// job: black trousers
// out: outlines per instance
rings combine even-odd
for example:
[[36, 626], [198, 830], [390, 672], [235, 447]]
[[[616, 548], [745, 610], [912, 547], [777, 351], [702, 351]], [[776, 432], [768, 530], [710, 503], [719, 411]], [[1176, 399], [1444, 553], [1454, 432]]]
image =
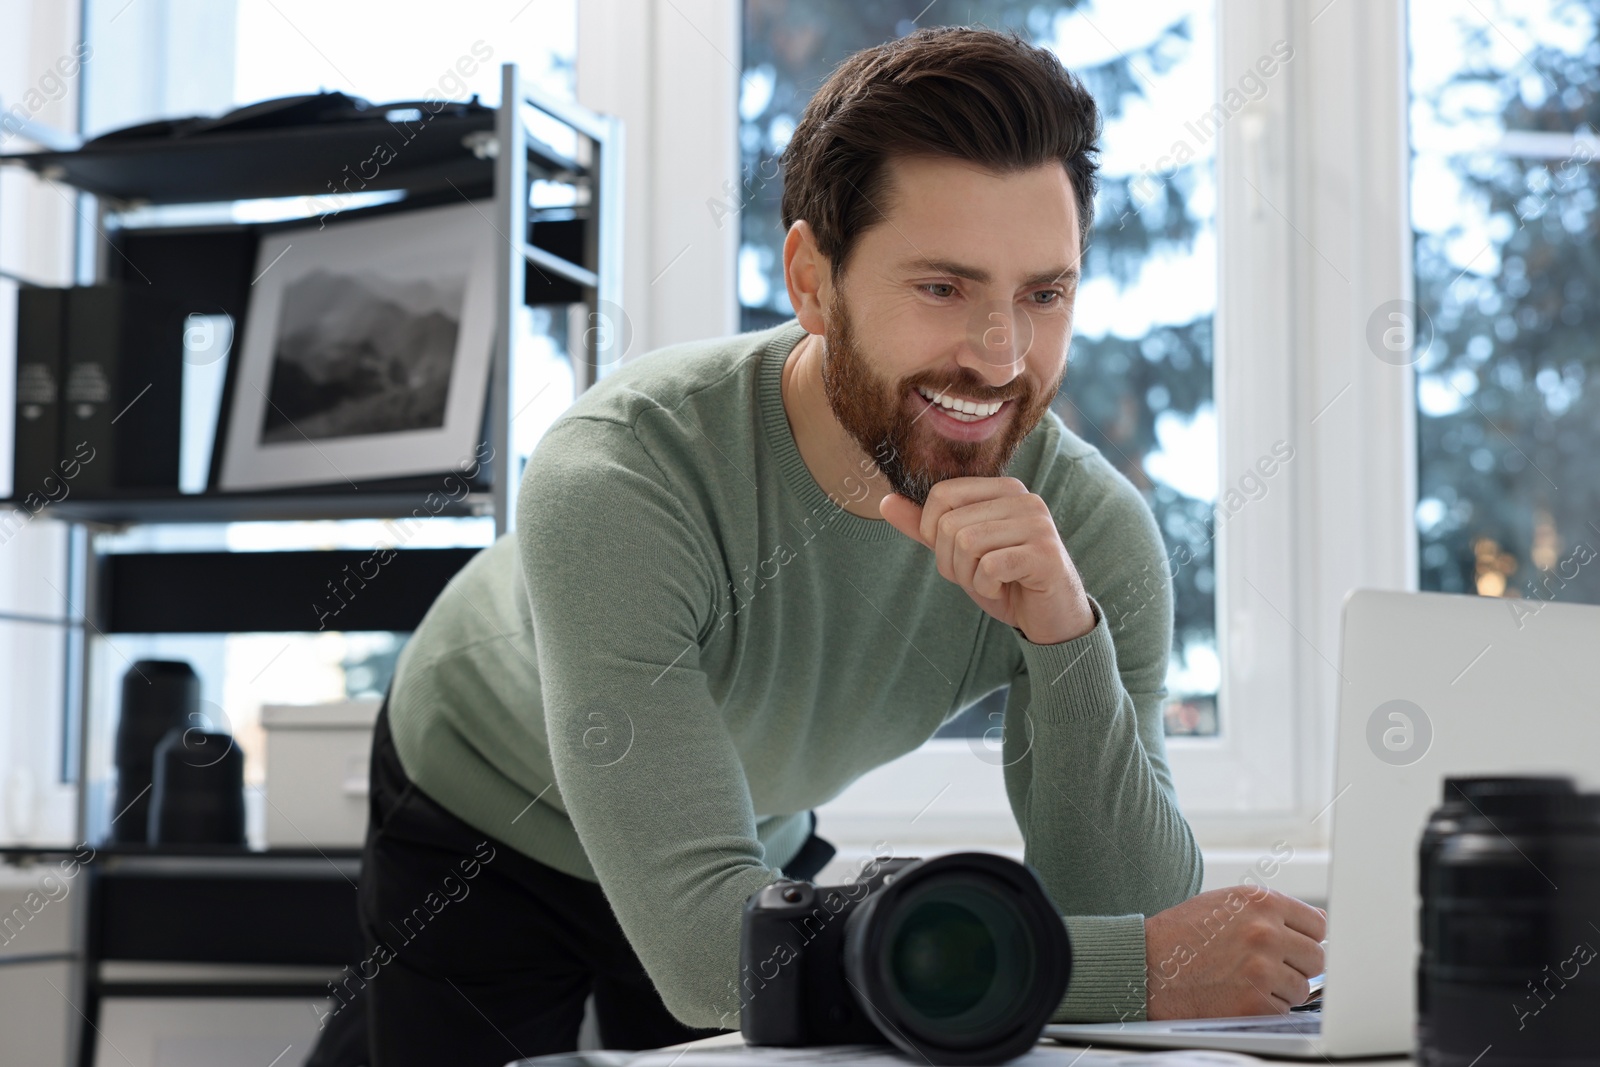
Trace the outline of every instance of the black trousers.
[[[620, 928], [599, 885], [548, 867], [468, 825], [427, 796], [405, 774], [390, 736], [386, 701], [377, 718], [371, 758], [369, 816], [358, 895], [360, 920], [368, 956], [348, 967], [307, 1067], [501, 1066], [514, 1059], [576, 1049], [586, 998], [592, 993], [602, 1047], [629, 1050], [661, 1047], [729, 1031], [686, 1027], [671, 1015]], [[784, 874], [810, 880], [834, 856], [834, 846], [816, 835], [813, 811], [811, 835]]]

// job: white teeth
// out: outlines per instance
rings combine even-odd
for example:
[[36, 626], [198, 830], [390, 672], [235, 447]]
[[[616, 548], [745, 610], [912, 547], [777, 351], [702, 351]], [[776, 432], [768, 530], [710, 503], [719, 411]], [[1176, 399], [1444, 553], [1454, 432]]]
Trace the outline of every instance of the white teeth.
[[[963, 413], [980, 419], [991, 416], [1003, 406], [1003, 402], [994, 402], [982, 404], [966, 400], [948, 397], [933, 392], [925, 388], [919, 387], [917, 392], [929, 401], [937, 404], [947, 411], [955, 413]], [[970, 419], [961, 421], [973, 421]]]

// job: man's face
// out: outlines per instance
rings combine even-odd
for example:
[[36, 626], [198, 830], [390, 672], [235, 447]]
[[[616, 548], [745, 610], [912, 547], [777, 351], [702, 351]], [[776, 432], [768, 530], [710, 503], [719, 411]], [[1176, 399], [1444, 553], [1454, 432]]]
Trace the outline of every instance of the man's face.
[[[829, 301], [825, 332], [824, 387], [834, 415], [888, 479], [893, 490], [921, 505], [935, 482], [957, 476], [1002, 477], [1019, 445], [1043, 416], [1063, 379], [1078, 272], [1079, 230], [1071, 181], [1058, 162], [1004, 176], [964, 162], [920, 157], [894, 159], [889, 164], [893, 196], [888, 215], [862, 234]], [[951, 410], [940, 398], [979, 405], [976, 411]]]

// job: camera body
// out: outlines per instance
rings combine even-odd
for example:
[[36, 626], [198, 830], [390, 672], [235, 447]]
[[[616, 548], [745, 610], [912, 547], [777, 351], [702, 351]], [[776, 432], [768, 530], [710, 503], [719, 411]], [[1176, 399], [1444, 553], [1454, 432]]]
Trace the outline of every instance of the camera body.
[[860, 1010], [847, 982], [844, 964], [845, 925], [869, 895], [890, 882], [899, 871], [920, 861], [916, 856], [878, 861], [867, 878], [843, 885], [821, 886], [802, 881], [780, 880], [752, 895], [743, 914], [739, 980], [742, 1034], [750, 1044], [785, 1046], [858, 1043], [889, 1044], [879, 1028]]
[[874, 861], [854, 883], [827, 886], [782, 879], [749, 896], [743, 913], [739, 981], [741, 1032], [750, 1045], [786, 1046], [888, 1044], [929, 1065], [996, 1065], [1032, 1050], [1063, 996], [1071, 973], [1071, 944], [1063, 921], [1034, 869], [1000, 854], [959, 851], [926, 860], [910, 857]]

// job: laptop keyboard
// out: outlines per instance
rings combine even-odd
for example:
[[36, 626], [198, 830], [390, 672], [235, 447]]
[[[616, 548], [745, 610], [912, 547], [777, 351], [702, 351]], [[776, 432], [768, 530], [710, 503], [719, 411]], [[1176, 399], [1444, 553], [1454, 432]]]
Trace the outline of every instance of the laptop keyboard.
[[1287, 1034], [1316, 1036], [1320, 1034], [1321, 1022], [1320, 1012], [1308, 1012], [1296, 1017], [1210, 1023], [1198, 1023], [1183, 1025], [1172, 1025], [1168, 1028], [1173, 1032], [1248, 1033]]

